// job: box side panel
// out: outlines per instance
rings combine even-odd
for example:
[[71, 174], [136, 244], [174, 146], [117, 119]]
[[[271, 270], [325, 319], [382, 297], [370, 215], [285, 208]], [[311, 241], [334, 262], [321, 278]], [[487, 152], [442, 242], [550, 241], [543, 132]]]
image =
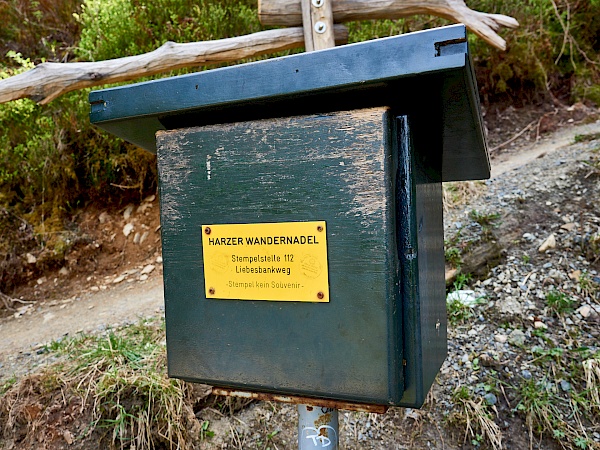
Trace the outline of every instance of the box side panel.
[[[390, 331], [387, 299], [395, 292], [397, 281], [393, 222], [390, 218], [393, 188], [391, 175], [385, 171], [392, 158], [386, 135], [386, 109], [378, 108], [369, 110], [201, 127], [160, 133], [157, 138], [160, 184], [169, 368], [171, 376], [223, 386], [387, 404], [389, 388], [388, 370], [390, 357], [387, 344]], [[201, 229], [202, 224], [283, 222], [325, 220], [327, 225], [330, 303], [318, 303], [206, 299], [203, 272]]]
[[421, 341], [422, 397], [417, 399], [417, 403], [423, 403], [428, 392], [437, 374], [447, 355], [447, 325], [444, 272], [445, 273], [444, 259], [442, 191], [441, 184], [425, 177], [421, 173], [417, 178], [416, 186], [418, 239], [419, 257], [418, 261], [419, 285], [420, 330], [419, 337]]
[[[420, 309], [418, 338], [421, 342], [420, 367], [420, 394], [416, 399], [415, 407], [422, 405], [432, 384], [447, 355], [447, 322], [446, 305], [442, 181], [446, 181], [444, 174], [447, 167], [447, 155], [463, 150], [455, 147], [445, 148], [448, 144], [447, 127], [447, 109], [441, 108], [441, 111], [432, 116], [421, 115], [414, 130], [415, 134], [414, 163], [418, 252], [418, 284], [419, 288], [418, 303]], [[482, 160], [473, 164], [466, 158], [461, 166], [456, 163], [455, 170], [465, 172], [476, 167], [483, 167], [487, 161], [485, 153]], [[444, 146], [444, 158], [439, 160], [439, 150]], [[473, 150], [476, 146], [471, 142], [463, 142]], [[455, 92], [454, 101], [459, 101], [455, 97], [460, 94]], [[437, 114], [442, 114], [442, 121]], [[446, 99], [446, 106], [450, 102]]]

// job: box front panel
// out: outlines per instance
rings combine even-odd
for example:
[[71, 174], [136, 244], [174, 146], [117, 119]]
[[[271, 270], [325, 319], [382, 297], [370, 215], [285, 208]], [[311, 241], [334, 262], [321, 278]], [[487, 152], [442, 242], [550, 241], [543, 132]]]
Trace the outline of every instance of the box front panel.
[[[398, 369], [390, 370], [390, 361], [399, 361], [397, 292], [398, 282], [393, 203], [394, 168], [387, 109], [374, 109], [201, 127], [159, 133], [157, 137], [160, 181], [169, 375], [224, 386], [385, 404], [403, 388]], [[202, 225], [306, 222], [323, 220], [326, 225], [329, 302], [260, 299], [211, 299], [204, 282]], [[224, 248], [224, 258], [232, 261], [236, 251]]]

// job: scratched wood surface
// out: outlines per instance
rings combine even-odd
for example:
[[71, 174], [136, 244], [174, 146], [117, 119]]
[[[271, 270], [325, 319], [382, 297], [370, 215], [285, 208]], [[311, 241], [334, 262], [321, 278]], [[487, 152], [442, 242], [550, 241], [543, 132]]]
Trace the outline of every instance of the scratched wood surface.
[[[443, 246], [440, 171], [428, 163], [428, 154], [436, 149], [431, 140], [418, 140], [414, 150], [405, 115], [400, 123], [386, 107], [362, 110], [199, 127], [160, 132], [157, 137], [161, 200], [169, 375], [220, 386], [368, 403], [420, 406], [445, 356], [446, 328], [443, 272]], [[205, 299], [201, 231], [202, 224], [310, 221], [325, 220], [327, 225], [330, 303], [315, 303]]]
[[[386, 108], [221, 125], [162, 132], [158, 134], [158, 154], [161, 188], [161, 204], [169, 367], [172, 376], [214, 384], [386, 404], [401, 386], [402, 379], [390, 380], [388, 363], [391, 358], [389, 342], [398, 342], [396, 319], [397, 264], [394, 227], [392, 151], [389, 136], [389, 117]], [[330, 303], [217, 300], [205, 300], [201, 238], [201, 224], [307, 221], [325, 220], [327, 224]]]

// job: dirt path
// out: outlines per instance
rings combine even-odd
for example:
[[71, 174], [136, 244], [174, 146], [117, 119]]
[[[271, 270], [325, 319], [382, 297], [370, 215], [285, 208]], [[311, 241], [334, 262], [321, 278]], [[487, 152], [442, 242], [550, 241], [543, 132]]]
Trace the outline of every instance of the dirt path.
[[162, 274], [157, 273], [142, 283], [120, 284], [99, 292], [87, 292], [61, 301], [43, 302], [18, 317], [13, 316], [0, 320], [0, 379], [18, 374], [24, 373], [43, 363], [45, 359], [32, 357], [43, 345], [67, 335], [73, 336], [80, 332], [88, 333], [102, 330], [108, 327], [136, 321], [141, 318], [161, 314], [164, 309]]
[[[115, 326], [149, 316], [161, 314], [164, 309], [162, 274], [157, 271], [145, 282], [126, 283], [110, 286], [106, 291], [81, 293], [67, 299], [37, 304], [18, 317], [12, 316], [0, 320], [0, 380], [16, 374], [21, 374], [33, 369], [38, 365], [44, 363], [44, 358], [35, 356], [43, 345], [66, 335], [72, 336], [80, 332], [100, 331], [110, 326]], [[562, 129], [540, 141], [501, 153], [492, 155], [492, 178], [518, 168], [537, 158], [557, 152], [565, 146], [573, 143], [575, 136], [600, 132], [600, 121], [591, 124], [574, 126]]]
[[600, 121], [589, 124], [577, 125], [570, 127], [560, 129], [554, 133], [535, 142], [518, 147], [505, 153], [492, 153], [492, 160], [491, 177], [494, 178], [506, 172], [513, 170], [526, 164], [538, 158], [549, 155], [574, 142], [575, 136], [591, 134], [600, 132]]

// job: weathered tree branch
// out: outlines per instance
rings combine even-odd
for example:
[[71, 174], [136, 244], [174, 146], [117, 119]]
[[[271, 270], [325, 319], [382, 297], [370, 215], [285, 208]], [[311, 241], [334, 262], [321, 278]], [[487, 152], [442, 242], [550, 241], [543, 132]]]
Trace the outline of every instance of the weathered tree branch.
[[[519, 24], [514, 18], [504, 15], [483, 13], [469, 9], [463, 0], [333, 0], [333, 17], [335, 23], [357, 20], [384, 19], [396, 19], [417, 14], [430, 14], [463, 24], [473, 32], [490, 44], [502, 50], [506, 50], [506, 42], [496, 32], [502, 27], [516, 28]], [[259, 19], [265, 25], [297, 26], [302, 24], [301, 0], [259, 0]]]
[[[43, 63], [28, 71], [0, 81], [0, 104], [22, 98], [29, 98], [42, 104], [46, 104], [61, 95], [74, 90], [95, 86], [131, 80], [181, 68], [202, 65], [207, 65], [227, 62], [304, 46], [303, 27], [263, 31], [249, 35], [219, 40], [178, 44], [169, 41], [159, 48], [146, 54], [96, 62], [54, 63]], [[335, 25], [335, 35], [337, 43], [347, 42], [348, 32], [343, 25]]]
[[[304, 46], [303, 28], [299, 27], [265, 31], [249, 35], [219, 40], [180, 44], [168, 42], [153, 52], [140, 55], [98, 62], [44, 63], [29, 71], [0, 81], [0, 103], [28, 97], [44, 105], [63, 94], [77, 89], [131, 80], [185, 67], [222, 63]], [[502, 26], [514, 28], [519, 25], [515, 19], [503, 15], [482, 13], [469, 9], [463, 0], [336, 0], [332, 2], [334, 22], [375, 19], [394, 19], [416, 14], [430, 14], [463, 23], [472, 31], [492, 45], [504, 50], [507, 43], [495, 32]], [[301, 0], [260, 0], [259, 5], [259, 16], [262, 23], [267, 25], [302, 26]], [[347, 29], [340, 25], [335, 25], [335, 43], [345, 42], [347, 38]]]

